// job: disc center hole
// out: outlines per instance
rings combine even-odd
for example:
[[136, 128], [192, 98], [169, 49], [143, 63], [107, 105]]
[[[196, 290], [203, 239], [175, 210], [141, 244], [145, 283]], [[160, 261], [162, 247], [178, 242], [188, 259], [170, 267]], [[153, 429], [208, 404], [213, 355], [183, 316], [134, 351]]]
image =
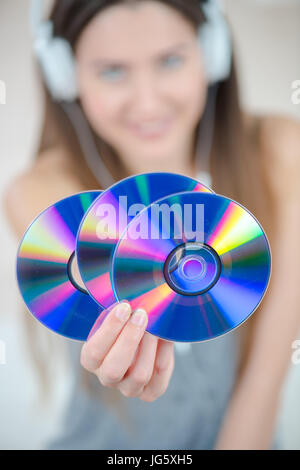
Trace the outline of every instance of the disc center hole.
[[77, 258], [74, 251], [70, 257], [67, 268], [69, 278], [74, 287], [84, 293], [88, 294], [87, 290], [81, 277], [77, 261]]
[[200, 257], [190, 256], [190, 257], [183, 259], [181, 263], [181, 268], [183, 276], [191, 280], [195, 279], [199, 279], [201, 277], [205, 274], [205, 261]]

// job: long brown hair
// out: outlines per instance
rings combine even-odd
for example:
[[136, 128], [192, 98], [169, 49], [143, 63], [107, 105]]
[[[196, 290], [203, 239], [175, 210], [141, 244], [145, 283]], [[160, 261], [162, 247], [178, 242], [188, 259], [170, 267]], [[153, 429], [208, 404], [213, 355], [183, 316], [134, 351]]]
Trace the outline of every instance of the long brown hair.
[[[236, 74], [233, 59], [230, 77], [219, 84], [215, 107], [215, 119], [211, 158], [212, 187], [218, 193], [229, 197], [237, 201], [249, 209], [263, 225], [269, 236], [272, 219], [272, 208], [270, 194], [259, 151], [258, 138], [259, 129], [255, 127], [248, 128], [240, 107], [239, 92]], [[38, 155], [48, 148], [62, 146], [74, 160], [79, 177], [86, 189], [95, 189], [99, 187], [98, 182], [88, 168], [83, 157], [77, 136], [61, 106], [53, 101], [45, 89], [45, 109], [43, 129], [38, 151]], [[133, 3], [138, 0], [56, 0], [51, 15], [54, 34], [68, 40], [74, 51], [78, 39], [82, 31], [91, 19], [102, 10], [115, 4]], [[196, 0], [157, 0], [174, 8], [193, 24], [196, 29], [206, 20], [201, 7], [203, 2]], [[91, 129], [99, 151], [103, 156], [109, 169], [116, 179], [127, 176], [118, 157], [100, 137], [94, 134]], [[247, 321], [247, 337], [243, 343], [244, 347], [241, 363], [246, 355], [254, 319]], [[203, 123], [200, 121], [199, 129]]]

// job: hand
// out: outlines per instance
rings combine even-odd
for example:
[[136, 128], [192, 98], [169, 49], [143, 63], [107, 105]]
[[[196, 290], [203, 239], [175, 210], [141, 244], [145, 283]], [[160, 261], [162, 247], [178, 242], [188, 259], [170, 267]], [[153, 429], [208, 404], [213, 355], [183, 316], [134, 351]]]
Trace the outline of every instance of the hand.
[[87, 341], [82, 348], [81, 355], [81, 365], [89, 371], [95, 374], [103, 386], [119, 389], [122, 394], [127, 397], [137, 397], [144, 401], [151, 402], [165, 393], [174, 368], [174, 350], [173, 343], [158, 338], [145, 331], [148, 319], [145, 310], [139, 309], [133, 312], [128, 302], [120, 302], [101, 313], [92, 330]]

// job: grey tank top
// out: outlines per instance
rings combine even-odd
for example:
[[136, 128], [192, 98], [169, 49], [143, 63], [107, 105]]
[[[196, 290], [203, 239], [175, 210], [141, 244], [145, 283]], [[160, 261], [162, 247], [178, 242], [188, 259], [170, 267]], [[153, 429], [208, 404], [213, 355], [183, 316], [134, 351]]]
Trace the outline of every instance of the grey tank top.
[[[144, 449], [210, 449], [214, 447], [224, 414], [233, 389], [236, 373], [239, 351], [239, 328], [225, 335], [202, 343], [194, 343], [184, 352], [175, 346], [175, 367], [167, 391], [154, 402], [144, 402], [137, 398], [125, 398], [117, 391], [125, 406], [130, 425], [126, 427], [111, 407], [107, 406], [98, 396], [93, 396], [80, 384], [79, 361], [81, 345], [77, 343], [69, 343], [76, 373], [72, 396], [64, 417], [61, 434], [47, 444], [47, 449], [105, 449], [109, 450]], [[89, 374], [94, 387], [103, 387], [93, 374]]]

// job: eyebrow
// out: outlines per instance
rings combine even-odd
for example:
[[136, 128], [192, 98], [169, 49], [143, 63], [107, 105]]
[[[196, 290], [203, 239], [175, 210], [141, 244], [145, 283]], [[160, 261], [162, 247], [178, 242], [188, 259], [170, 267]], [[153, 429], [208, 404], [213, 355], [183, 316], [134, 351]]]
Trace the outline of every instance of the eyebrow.
[[[112, 58], [111, 59], [105, 58], [99, 58], [91, 61], [91, 65], [95, 67], [104, 66], [121, 66], [125, 64], [125, 62], [124, 61], [117, 58], [116, 59]], [[161, 57], [163, 57], [171, 53], [177, 52], [179, 50], [183, 50], [187, 48], [188, 47], [188, 43], [184, 42], [186, 43], [180, 43], [176, 45], [168, 47], [163, 50], [157, 52], [154, 56], [154, 58]]]

